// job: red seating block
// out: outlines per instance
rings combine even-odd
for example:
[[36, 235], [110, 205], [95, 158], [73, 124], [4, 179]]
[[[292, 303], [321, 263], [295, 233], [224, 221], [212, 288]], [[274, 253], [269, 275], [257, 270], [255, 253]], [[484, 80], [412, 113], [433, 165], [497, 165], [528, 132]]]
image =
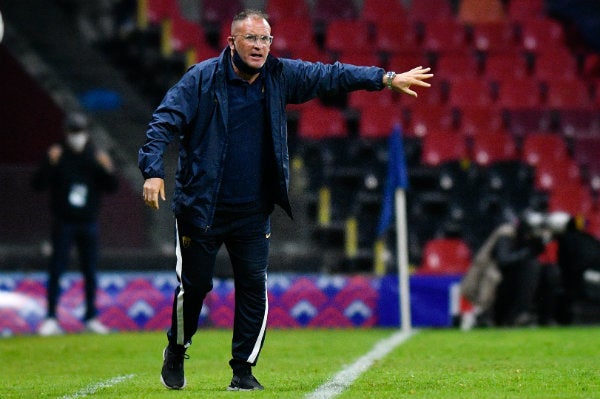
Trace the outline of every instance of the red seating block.
[[542, 98], [539, 83], [533, 79], [527, 77], [522, 79], [515, 79], [511, 81], [502, 81], [499, 86], [499, 92], [497, 102], [500, 107], [505, 108], [539, 108], [542, 104]]
[[407, 19], [407, 12], [401, 0], [364, 0], [360, 14], [360, 19], [366, 21], [374, 26], [378, 26], [383, 23], [394, 23], [398, 26], [400, 21]]
[[473, 45], [477, 50], [484, 51], [491, 54], [500, 52], [517, 53], [518, 47], [515, 37], [513, 25], [507, 22], [501, 22], [499, 23], [487, 23], [474, 25], [473, 30]]
[[474, 136], [473, 139], [472, 158], [475, 163], [482, 166], [487, 166], [498, 161], [503, 161], [516, 160], [518, 157], [516, 145], [513, 138], [508, 132], [499, 130], [499, 131], [488, 132]]
[[325, 48], [330, 51], [338, 53], [343, 53], [349, 51], [365, 51], [371, 44], [369, 29], [368, 25], [365, 21], [357, 20], [333, 20], [327, 25], [325, 35]]
[[300, 116], [298, 127], [299, 137], [306, 139], [318, 139], [334, 137], [344, 137], [348, 135], [346, 123], [343, 113], [340, 109], [330, 107], [326, 107], [314, 102], [310, 102], [301, 107]]
[[310, 16], [310, 11], [307, 2], [302, 0], [298, 1], [280, 0], [267, 0], [265, 9], [269, 17], [271, 24], [276, 24], [279, 20], [292, 18], [299, 22], [303, 20], [309, 20]]
[[455, 19], [451, 18], [446, 19], [432, 20], [425, 23], [424, 28], [424, 35], [423, 46], [426, 51], [431, 51], [437, 53], [454, 53], [463, 52], [467, 47], [465, 27]]
[[580, 170], [576, 162], [570, 158], [564, 158], [566, 159], [539, 163], [535, 168], [535, 177], [534, 184], [537, 189], [545, 191], [552, 191], [561, 185], [580, 182]]
[[528, 24], [535, 20], [544, 16], [544, 0], [511, 0], [508, 4], [507, 8], [508, 16], [511, 20], [523, 22]]
[[464, 136], [454, 131], [435, 130], [426, 134], [422, 140], [422, 151], [421, 162], [427, 165], [436, 166], [449, 161], [456, 161], [468, 158], [468, 150]]
[[581, 108], [586, 108], [591, 107], [592, 104], [590, 96], [590, 91], [587, 84], [583, 80], [576, 78], [566, 79], [560, 78], [560, 79], [547, 80], [547, 95], [545, 104], [551, 108], [558, 109]]
[[563, 211], [575, 216], [585, 216], [593, 209], [594, 203], [593, 198], [587, 187], [578, 182], [565, 183], [561, 182], [561, 184], [554, 188], [550, 194], [548, 207], [550, 212]]
[[400, 107], [394, 103], [389, 105], [380, 105], [366, 109], [366, 107], [361, 113], [359, 123], [359, 133], [361, 137], [368, 138], [380, 138], [389, 136], [392, 130], [393, 126], [401, 121]]
[[317, 46], [314, 40], [314, 34], [312, 24], [308, 19], [297, 19], [293, 17], [283, 17], [272, 23], [272, 34], [274, 37], [271, 49], [276, 55], [287, 57], [293, 56], [299, 52], [304, 51], [308, 48], [316, 48]]
[[523, 161], [530, 165], [535, 166], [539, 164], [546, 164], [561, 161], [569, 157], [567, 146], [562, 136], [553, 133], [539, 132], [528, 133], [523, 139], [522, 150], [522, 157]]
[[492, 95], [491, 87], [488, 81], [477, 77], [471, 77], [473, 78], [455, 79], [451, 80], [451, 86], [449, 96], [449, 105], [460, 108], [475, 107], [491, 107], [494, 102]]
[[401, 17], [399, 20], [378, 22], [375, 28], [375, 46], [376, 50], [392, 54], [406, 53], [415, 54], [422, 52], [422, 47], [418, 40], [416, 31], [412, 25], [408, 20], [403, 20]]
[[462, 239], [456, 238], [441, 238], [428, 241], [423, 248], [423, 260], [416, 274], [433, 275], [458, 274], [462, 274], [466, 272], [470, 266], [472, 257], [471, 251], [467, 244]]

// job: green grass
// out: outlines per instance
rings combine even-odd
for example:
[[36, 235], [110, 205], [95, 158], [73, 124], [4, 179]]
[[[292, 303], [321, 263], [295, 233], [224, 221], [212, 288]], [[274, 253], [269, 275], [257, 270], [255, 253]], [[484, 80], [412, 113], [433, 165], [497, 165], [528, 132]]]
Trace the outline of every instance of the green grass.
[[[167, 391], [159, 382], [162, 350], [165, 344], [165, 333], [126, 333], [103, 336], [85, 334], [46, 338], [29, 336], [0, 339], [0, 360], [3, 368], [0, 383], [0, 398], [133, 398], [137, 399], [172, 398], [235, 398], [240, 397], [273, 399], [302, 398], [317, 388], [340, 370], [371, 350], [375, 343], [391, 335], [393, 330], [375, 329], [309, 330], [270, 330], [255, 374], [266, 388], [263, 392], [226, 392], [231, 375], [228, 365], [231, 337], [230, 330], [199, 330], [189, 351], [190, 359], [185, 362], [188, 385], [184, 391]], [[398, 347], [357, 379], [339, 398], [426, 398], [430, 399], [461, 398], [600, 398], [600, 328], [549, 328], [547, 329], [479, 330], [466, 333], [456, 330], [423, 330]], [[128, 377], [125, 381], [103, 388], [100, 384], [120, 376]]]

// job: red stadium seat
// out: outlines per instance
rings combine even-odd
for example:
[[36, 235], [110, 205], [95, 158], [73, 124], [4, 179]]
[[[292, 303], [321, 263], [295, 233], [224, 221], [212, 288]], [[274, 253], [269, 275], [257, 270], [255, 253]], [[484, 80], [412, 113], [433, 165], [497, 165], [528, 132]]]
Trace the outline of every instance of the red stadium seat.
[[408, 10], [409, 16], [412, 20], [424, 23], [435, 20], [454, 18], [453, 11], [451, 7], [450, 1], [430, 0], [411, 0]]
[[567, 159], [569, 156], [567, 145], [562, 136], [558, 134], [541, 132], [533, 132], [528, 134], [523, 138], [522, 149], [522, 160], [532, 166], [536, 166], [539, 164], [544, 164], [561, 161]]
[[205, 39], [203, 31], [198, 23], [186, 19], [180, 16], [173, 16], [171, 19], [171, 39], [170, 44], [173, 51], [178, 52], [183, 52], [188, 49], [194, 47], [199, 48], [208, 47], [208, 44]]
[[370, 34], [368, 25], [365, 21], [357, 20], [333, 20], [327, 25], [325, 33], [325, 49], [332, 52], [337, 53], [360, 51], [364, 51], [371, 46]]
[[[431, 105], [423, 106], [420, 101], [421, 97], [410, 102], [413, 105], [408, 107], [410, 117], [408, 129], [413, 135], [421, 137], [428, 135], [431, 132], [438, 130], [446, 131], [452, 127], [453, 123], [453, 113], [451, 108], [445, 105]], [[401, 101], [408, 102], [404, 97]]]
[[455, 19], [451, 18], [442, 19], [427, 21], [424, 25], [424, 32], [423, 47], [426, 51], [430, 51], [438, 54], [463, 52], [467, 47], [466, 32], [464, 26]]
[[387, 92], [358, 90], [350, 92], [348, 96], [348, 106], [355, 109], [366, 113], [369, 109], [380, 107], [388, 107], [395, 106], [398, 110], [399, 107], [392, 91], [387, 90]]
[[362, 109], [359, 122], [359, 135], [364, 138], [380, 138], [387, 137], [390, 135], [393, 126], [401, 121], [401, 115], [400, 108], [397, 104], [384, 105], [380, 105]]
[[500, 107], [509, 109], [516, 108], [536, 108], [542, 106], [542, 98], [539, 83], [533, 79], [527, 77], [522, 79], [515, 79], [511, 81], [502, 81], [499, 86], [499, 90], [497, 102]]
[[513, 138], [508, 132], [501, 130], [476, 135], [473, 137], [472, 158], [475, 163], [482, 166], [487, 166], [495, 162], [516, 160], [518, 157], [516, 145]]
[[452, 79], [449, 96], [449, 105], [460, 108], [475, 107], [491, 107], [494, 102], [492, 95], [491, 87], [489, 82], [483, 79], [476, 77], [470, 77], [472, 78]]
[[468, 159], [468, 150], [464, 136], [454, 131], [435, 130], [428, 133], [422, 138], [422, 147], [421, 162], [426, 165], [432, 166], [436, 166], [449, 161], [458, 161]]
[[587, 187], [578, 182], [564, 183], [562, 182], [550, 192], [549, 198], [548, 209], [550, 212], [563, 211], [575, 216], [585, 216], [593, 209], [594, 203], [593, 198]]
[[512, 0], [508, 3], [507, 10], [509, 19], [515, 21], [522, 22], [525, 24], [529, 24], [538, 19], [544, 17], [544, 0]]
[[417, 34], [415, 29], [409, 21], [400, 19], [399, 21], [384, 21], [376, 25], [375, 32], [375, 50], [391, 54], [420, 54], [422, 51], [422, 47], [418, 40]]
[[435, 70], [436, 79], [446, 79], [450, 81], [457, 79], [473, 78], [476, 74], [478, 67], [476, 58], [468, 53], [461, 52], [459, 53], [455, 53], [443, 54], [438, 58]]
[[401, 0], [364, 0], [363, 3], [362, 8], [359, 15], [360, 19], [369, 23], [373, 26], [378, 26], [383, 23], [395, 23], [397, 26], [400, 25], [400, 21], [406, 20], [408, 16], [407, 11]]
[[466, 272], [471, 265], [472, 253], [468, 245], [462, 239], [456, 238], [439, 238], [430, 240], [426, 243], [423, 249], [423, 255], [421, 264], [417, 271], [418, 275], [437, 275], [462, 274]]
[[592, 106], [592, 102], [590, 96], [590, 91], [587, 83], [582, 80], [577, 78], [565, 79], [561, 78], [561, 79], [546, 80], [547, 88], [547, 95], [545, 105], [551, 108], [556, 109], [584, 108], [588, 108]]
[[570, 158], [566, 158], [562, 160], [549, 160], [548, 162], [540, 163], [535, 167], [535, 177], [534, 184], [537, 189], [544, 191], [551, 191], [560, 185], [565, 184], [570, 184], [573, 182], [579, 182], [581, 177], [579, 168], [576, 162]]
[[348, 133], [345, 119], [342, 111], [336, 108], [330, 107], [326, 107], [314, 102], [310, 102], [301, 107], [298, 129], [299, 136], [304, 139], [314, 140], [319, 139], [335, 137], [346, 137]]
[[555, 49], [551, 52], [548, 52], [540, 54], [536, 57], [534, 71], [536, 78], [540, 80], [548, 82], [554, 80], [559, 76], [563, 79], [573, 79], [578, 77], [576, 60], [567, 49]]
[[381, 66], [381, 60], [379, 56], [376, 52], [372, 51], [358, 50], [352, 50], [350, 51], [346, 51], [340, 54], [336, 60], [340, 62], [350, 64], [364, 66]]
[[491, 81], [505, 82], [508, 84], [515, 79], [522, 79], [526, 77], [528, 73], [526, 58], [520, 55], [508, 54], [490, 54], [486, 59], [483, 73], [485, 78]]
[[203, 0], [201, 3], [201, 20], [205, 23], [216, 26], [220, 26], [224, 24], [229, 24], [235, 14], [243, 10], [244, 6], [242, 0], [230, 0], [226, 1], [220, 0]]
[[342, 19], [357, 19], [358, 13], [354, 1], [350, 0], [315, 0], [312, 11], [313, 20], [317, 23], [323, 23], [327, 24], [335, 20]]
[[473, 136], [484, 135], [490, 132], [494, 132], [499, 130], [503, 127], [503, 122], [501, 113], [498, 109], [491, 107], [483, 107], [467, 106], [460, 109], [460, 129], [463, 134], [467, 136]]
[[306, 48], [317, 48], [314, 38], [314, 34], [312, 24], [309, 19], [298, 19], [291, 17], [284, 17], [275, 21], [272, 25], [272, 33], [274, 37], [271, 49], [276, 55], [286, 57], [292, 56], [296, 53], [300, 51], [306, 50]]
[[489, 54], [500, 53], [517, 53], [519, 47], [515, 39], [513, 25], [507, 22], [501, 22], [497, 23], [487, 23], [474, 25], [473, 30], [473, 45], [477, 50], [484, 51]]
[[270, 23], [273, 25], [283, 19], [294, 19], [300, 23], [303, 20], [310, 21], [310, 10], [306, 1], [302, 0], [298, 1], [280, 0], [267, 0], [265, 9], [269, 17]]
[[148, 0], [145, 2], [139, 2], [139, 6], [146, 4], [146, 8], [138, 10], [138, 14], [141, 18], [138, 21], [140, 28], [145, 29], [149, 23], [149, 25], [158, 25], [165, 19], [171, 16], [180, 14], [178, 4], [176, 0]]
[[[407, 71], [413, 68], [420, 66], [426, 67], [429, 66], [427, 58], [423, 54], [419, 53], [411, 53], [407, 54], [401, 53], [403, 54], [397, 54], [392, 56], [389, 61], [389, 69], [394, 70], [399, 72]], [[433, 87], [429, 89], [435, 89]]]
[[539, 54], [557, 47], [565, 47], [565, 40], [562, 25], [557, 21], [547, 18], [540, 18], [538, 19], [532, 19], [522, 23], [521, 26], [521, 46], [525, 49]]

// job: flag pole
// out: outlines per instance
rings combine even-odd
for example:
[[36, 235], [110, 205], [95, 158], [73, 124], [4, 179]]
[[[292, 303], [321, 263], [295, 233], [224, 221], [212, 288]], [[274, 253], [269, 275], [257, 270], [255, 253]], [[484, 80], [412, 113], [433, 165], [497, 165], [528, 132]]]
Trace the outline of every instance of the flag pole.
[[405, 193], [409, 183], [402, 139], [402, 131], [400, 123], [395, 123], [389, 139], [389, 149], [388, 170], [382, 203], [382, 209], [377, 231], [377, 237], [383, 237], [394, 217], [396, 225], [396, 240], [398, 283], [398, 300], [399, 324], [403, 331], [410, 332], [411, 328], [410, 299], [408, 259], [408, 246], [406, 204], [406, 198]]
[[400, 315], [399, 319], [401, 328], [404, 332], [410, 332], [412, 328], [411, 323], [410, 298], [409, 285], [408, 250], [408, 245], [406, 207], [406, 197], [404, 188], [396, 188], [395, 193], [396, 226], [397, 254], [398, 281], [399, 309]]

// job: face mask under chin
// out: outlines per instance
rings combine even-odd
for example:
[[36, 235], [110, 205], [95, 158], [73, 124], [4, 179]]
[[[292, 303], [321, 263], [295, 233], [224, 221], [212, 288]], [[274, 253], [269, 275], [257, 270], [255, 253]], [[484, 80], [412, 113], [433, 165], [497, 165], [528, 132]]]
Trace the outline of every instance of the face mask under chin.
[[255, 68], [249, 65], [241, 59], [236, 49], [234, 47], [233, 54], [233, 61], [234, 65], [238, 68], [238, 70], [245, 74], [252, 75], [259, 74], [262, 68]]
[[80, 132], [82, 133], [73, 133], [68, 135], [66, 140], [68, 145], [72, 150], [76, 152], [80, 152], [84, 149], [86, 144], [87, 144], [88, 138], [88, 134], [84, 132]]

